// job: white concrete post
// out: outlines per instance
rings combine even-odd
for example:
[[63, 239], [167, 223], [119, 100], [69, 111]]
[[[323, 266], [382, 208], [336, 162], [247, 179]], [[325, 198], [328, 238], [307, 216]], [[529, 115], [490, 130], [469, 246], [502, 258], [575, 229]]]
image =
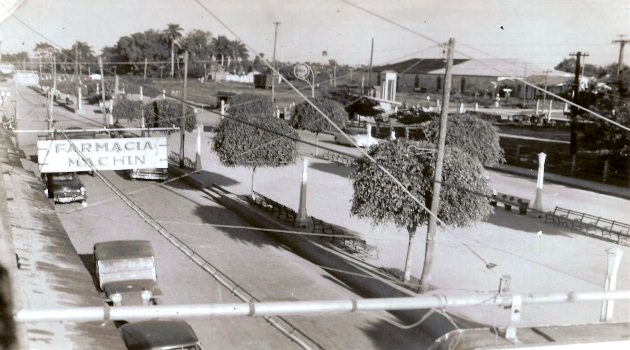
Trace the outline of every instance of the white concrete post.
[[539, 211], [539, 215], [543, 211], [542, 204], [542, 193], [544, 178], [544, 166], [546, 158], [546, 153], [542, 152], [538, 154], [539, 165], [538, 170], [537, 182], [536, 195], [534, 205], [535, 210]]
[[225, 113], [225, 101], [223, 100], [221, 100], [221, 117], [223, 120]]
[[564, 108], [563, 110], [565, 113], [569, 111], [568, 103], [566, 103], [564, 104]]
[[552, 103], [554, 102], [550, 100], [548, 114], [547, 118], [548, 122], [551, 122], [552, 105]]
[[81, 88], [79, 85], [77, 93], [77, 110], [80, 111], [82, 110], [82, 95]]
[[[605, 281], [605, 291], [612, 291], [616, 290], [617, 275], [619, 269], [620, 263], [623, 253], [624, 252], [617, 247], [614, 247], [607, 250], [607, 256], [608, 260], [607, 269], [607, 273]], [[614, 300], [604, 300], [602, 304], [602, 308], [600, 318], [600, 322], [611, 322], [613, 317], [614, 307]]]
[[390, 135], [390, 140], [396, 140], [396, 136], [395, 131], [392, 127]]
[[460, 103], [458, 112], [459, 114], [463, 114], [465, 110], [464, 108], [464, 104], [462, 103]]
[[143, 101], [143, 86], [141, 86], [139, 87], [140, 101]]
[[539, 114], [540, 100], [537, 99], [536, 103], [536, 107], [535, 114], [537, 115]]
[[478, 112], [479, 105], [477, 104], [479, 103], [475, 103], [474, 111], [477, 112]]
[[307, 212], [306, 200], [307, 188], [307, 177], [308, 161], [308, 157], [303, 158], [303, 166], [301, 187], [300, 194], [300, 200], [298, 212], [298, 225], [303, 228], [309, 226], [309, 218]]
[[366, 147], [369, 148], [371, 143], [371, 135], [372, 125], [368, 123], [366, 123], [367, 137], [367, 143]]
[[165, 99], [166, 99], [166, 94], [165, 89], [163, 89], [162, 94], [162, 98]]
[[200, 170], [202, 169], [201, 160], [201, 138], [203, 130], [203, 124], [198, 124], [197, 127], [197, 140], [196, 147], [197, 145], [196, 153], [195, 166], [195, 170]]

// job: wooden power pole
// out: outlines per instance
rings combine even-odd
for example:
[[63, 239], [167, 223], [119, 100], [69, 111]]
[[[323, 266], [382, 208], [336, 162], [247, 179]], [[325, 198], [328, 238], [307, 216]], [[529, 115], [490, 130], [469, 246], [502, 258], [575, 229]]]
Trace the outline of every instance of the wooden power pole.
[[571, 56], [576, 56], [576, 64], [574, 81], [573, 88], [573, 101], [574, 105], [571, 106], [571, 120], [570, 143], [570, 153], [572, 157], [572, 163], [571, 174], [573, 174], [575, 170], [577, 151], [578, 153], [577, 136], [577, 118], [579, 110], [576, 105], [578, 104], [579, 98], [580, 75], [581, 69], [581, 58], [589, 55], [586, 53], [578, 52], [575, 54], [571, 54]]
[[182, 117], [180, 120], [180, 156], [179, 160], [180, 164], [180, 168], [184, 168], [184, 153], [185, 133], [185, 129], [187, 117], [186, 113], [187, 111], [186, 99], [187, 97], [187, 82], [188, 60], [188, 51], [184, 51], [184, 78], [183, 83], [182, 106]]
[[281, 22], [274, 22], [275, 27], [274, 42], [273, 54], [272, 61], [274, 72], [272, 72], [272, 86], [271, 84], [272, 92], [272, 102], [275, 102], [275, 80], [276, 60], [276, 48], [277, 38], [278, 26]]
[[625, 40], [623, 39], [624, 35], [618, 35], [620, 36], [620, 40], [615, 40], [612, 42], [613, 44], [618, 43], [620, 44], [620, 48], [618, 62], [617, 70], [616, 75], [619, 76], [623, 67], [623, 52], [625, 44], [630, 42], [630, 40]]
[[440, 118], [440, 124], [437, 154], [433, 187], [433, 195], [430, 209], [432, 214], [430, 215], [428, 223], [424, 263], [421, 280], [421, 290], [423, 293], [429, 291], [429, 286], [434, 247], [434, 240], [437, 228], [437, 217], [439, 210], [443, 163], [444, 163], [446, 133], [447, 131], [447, 123], [452, 77], [453, 55], [455, 39], [451, 37], [448, 44], [447, 63], [445, 74], [442, 106]]

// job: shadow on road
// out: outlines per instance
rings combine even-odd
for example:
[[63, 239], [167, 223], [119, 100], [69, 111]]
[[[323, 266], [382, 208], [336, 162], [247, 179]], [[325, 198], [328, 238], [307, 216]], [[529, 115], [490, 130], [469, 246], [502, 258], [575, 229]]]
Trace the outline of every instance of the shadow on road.
[[[423, 324], [407, 329], [403, 328], [404, 325], [396, 325], [382, 320], [372, 323], [368, 326], [363, 327], [362, 330], [372, 341], [375, 349], [426, 349], [434, 342], [436, 338], [429, 335], [423, 330]], [[382, 334], [389, 334], [392, 336], [384, 339]], [[401, 322], [396, 319], [395, 322]]]
[[[213, 205], [199, 205], [193, 213], [202, 219], [204, 223], [214, 225], [215, 229], [222, 232], [228, 237], [240, 243], [247, 243], [259, 247], [267, 246], [278, 247], [283, 245], [277, 242], [270, 236], [263, 231], [257, 230], [256, 222], [250, 220], [244, 217], [237, 215], [231, 211], [221, 206]], [[244, 219], [247, 223], [247, 227], [240, 224]], [[209, 200], [214, 202], [214, 199], [210, 197], [205, 197]]]
[[495, 208], [494, 213], [490, 215], [486, 222], [500, 227], [504, 227], [527, 233], [536, 233], [541, 231], [546, 235], [561, 235], [566, 237], [570, 237], [572, 236], [567, 228], [558, 226], [552, 223], [545, 223], [543, 219], [536, 217], [535, 214], [519, 215], [517, 210], [513, 208], [511, 212], [504, 210], [503, 206], [500, 205]]
[[354, 168], [331, 162], [320, 162], [316, 163], [312, 163], [309, 167], [313, 169], [333, 174], [341, 176], [347, 179], [354, 169]]

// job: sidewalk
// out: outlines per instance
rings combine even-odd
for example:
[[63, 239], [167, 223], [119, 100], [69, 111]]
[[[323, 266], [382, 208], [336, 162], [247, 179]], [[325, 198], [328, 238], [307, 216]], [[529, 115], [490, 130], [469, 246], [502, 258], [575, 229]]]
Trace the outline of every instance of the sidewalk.
[[[465, 229], [451, 228], [437, 232], [431, 294], [460, 295], [482, 292], [497, 292], [499, 284], [499, 273], [512, 277], [512, 291], [516, 293], [540, 293], [602, 290], [606, 269], [606, 250], [617, 245], [579, 235], [565, 228], [546, 223], [536, 217], [507, 212], [500, 208], [487, 220]], [[367, 243], [379, 247], [379, 259], [366, 258], [365, 262], [376, 267], [403, 269], [408, 237], [406, 230], [397, 228], [390, 224], [373, 226], [369, 221], [350, 216], [351, 184], [348, 176], [353, 169], [320, 159], [309, 159], [307, 205], [309, 215], [360, 233]], [[610, 214], [617, 220], [625, 216], [630, 205], [627, 200], [572, 189], [562, 185], [547, 185], [545, 210], [553, 210], [553, 206], [570, 202], [579, 210], [590, 209], [596, 215]], [[261, 168], [255, 172], [256, 190], [271, 199], [297, 211], [301, 181], [302, 160], [279, 169]], [[213, 132], [204, 132], [202, 136], [202, 171], [199, 178], [209, 185], [214, 183], [237, 195], [245, 195], [251, 192], [251, 170], [244, 168], [230, 168], [222, 166], [211, 148]], [[530, 307], [523, 312], [522, 325], [593, 323], [599, 321], [600, 303], [564, 304]], [[504, 166], [496, 170], [518, 175], [512, 176], [492, 171], [493, 184], [510, 187], [517, 181], [519, 190], [529, 197], [534, 193], [536, 182], [528, 177], [536, 176], [535, 171]], [[482, 323], [504, 326], [508, 321], [507, 311], [499, 308], [468, 308], [448, 310], [465, 318]], [[609, 189], [604, 185], [546, 174], [546, 180], [603, 193], [623, 194], [627, 189]], [[413, 259], [412, 275], [421, 276], [426, 228], [418, 228]], [[630, 261], [622, 258], [617, 289], [630, 289]], [[196, 137], [191, 135], [186, 138], [185, 153], [187, 158], [195, 159]], [[617, 302], [614, 320], [625, 320], [628, 316], [627, 302]], [[179, 135], [170, 135], [169, 150], [179, 153]], [[497, 265], [492, 271], [486, 268], [487, 261]], [[619, 246], [622, 251], [630, 254], [630, 248]]]

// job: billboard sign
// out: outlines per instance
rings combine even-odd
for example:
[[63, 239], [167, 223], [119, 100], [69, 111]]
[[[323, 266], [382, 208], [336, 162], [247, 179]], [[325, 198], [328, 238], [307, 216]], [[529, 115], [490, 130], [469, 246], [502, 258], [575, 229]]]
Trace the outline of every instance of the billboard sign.
[[37, 140], [39, 169], [41, 173], [62, 172], [72, 172], [93, 171], [91, 165], [97, 170], [151, 169], [168, 167], [167, 148], [167, 137], [140, 137], [138, 138], [86, 139], [56, 140]]
[[310, 67], [309, 66], [305, 64], [299, 63], [294, 66], [294, 73], [297, 78], [304, 80], [309, 76]]

